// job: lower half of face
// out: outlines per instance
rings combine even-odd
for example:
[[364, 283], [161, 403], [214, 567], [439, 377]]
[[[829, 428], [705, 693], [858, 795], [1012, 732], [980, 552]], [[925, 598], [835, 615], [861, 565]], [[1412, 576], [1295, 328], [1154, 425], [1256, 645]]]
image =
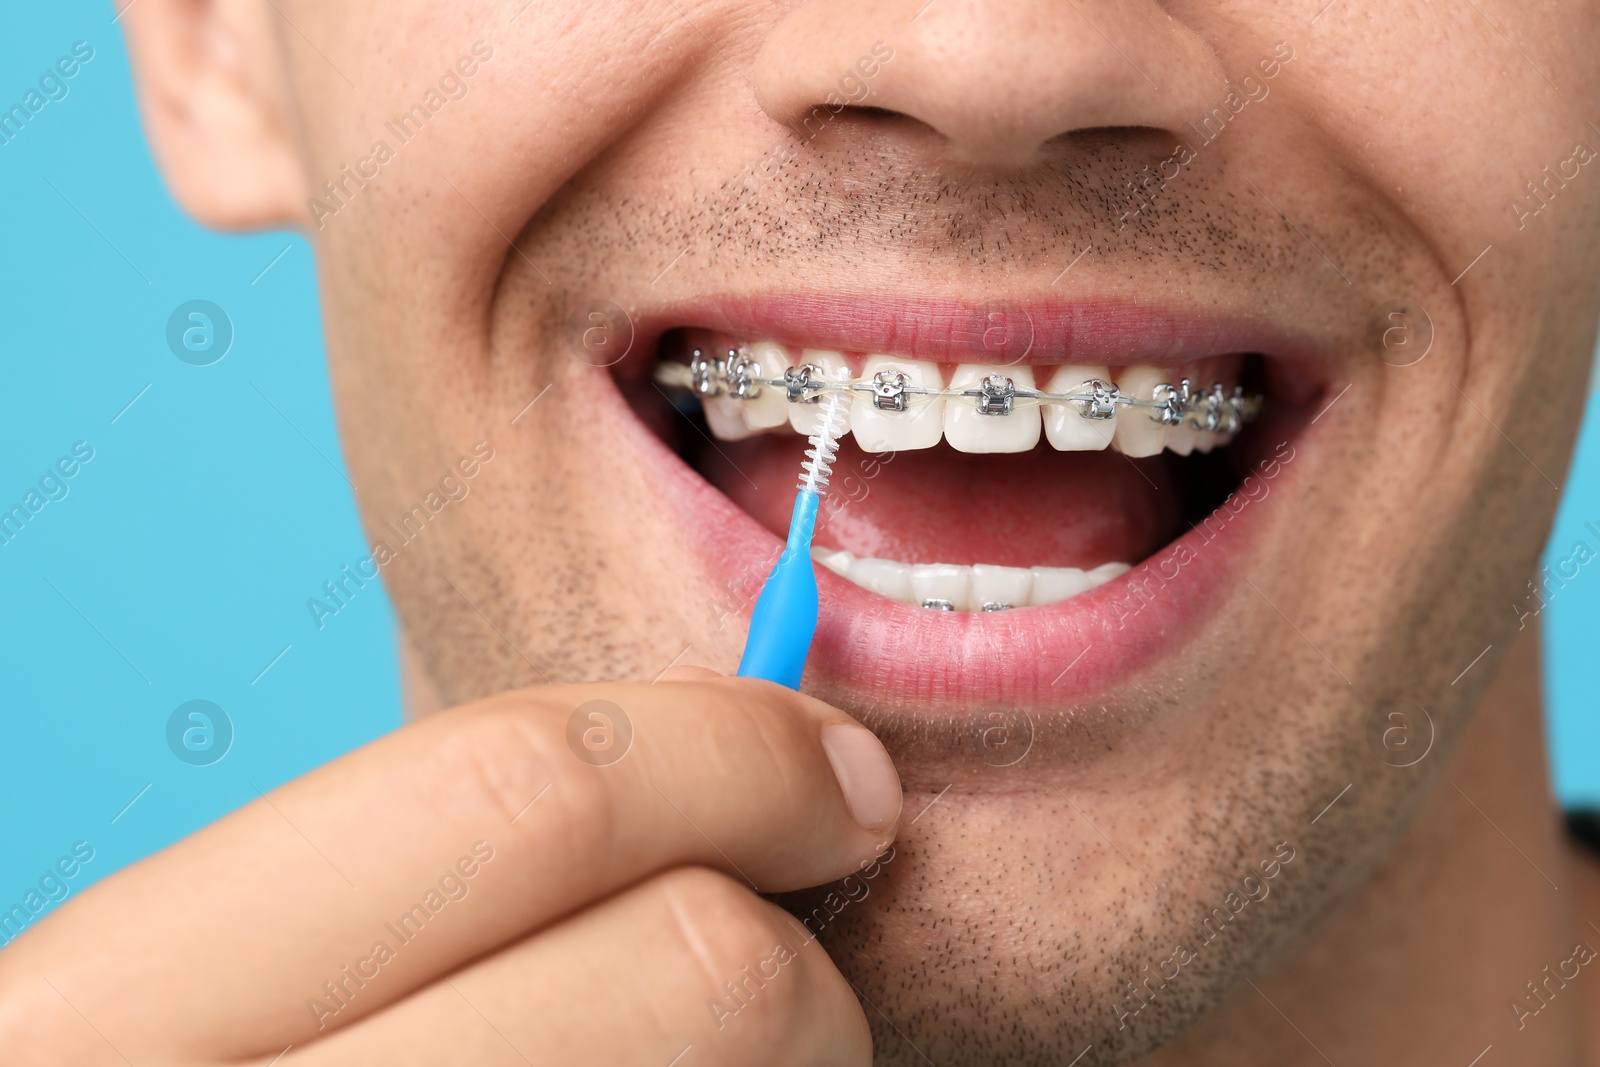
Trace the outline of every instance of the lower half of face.
[[[352, 466], [411, 649], [452, 703], [540, 681], [651, 677], [674, 661], [736, 667], [756, 593], [783, 545], [809, 435], [831, 409], [842, 437], [814, 539], [821, 614], [803, 686], [873, 727], [893, 752], [909, 796], [895, 854], [853, 882], [789, 900], [869, 1000], [937, 1062], [1055, 1062], [1090, 1044], [1132, 1055], [1177, 1033], [1373, 868], [1403, 827], [1468, 715], [1475, 689], [1450, 681], [1478, 652], [1520, 625], [1580, 408], [1593, 322], [1591, 233], [1600, 194], [1560, 116], [1525, 118], [1540, 85], [1516, 84], [1489, 103], [1516, 151], [1444, 139], [1451, 118], [1416, 103], [1461, 58], [1440, 52], [1376, 88], [1348, 29], [1248, 31], [1194, 9], [1227, 80], [1180, 103], [1199, 123], [1069, 124], [1002, 169], [957, 153], [955, 103], [922, 86], [937, 20], [863, 31], [844, 86], [884, 85], [872, 108], [833, 107], [819, 88], [815, 125], [782, 125], [756, 106], [734, 69], [754, 69], [787, 17], [705, 7], [695, 20], [617, 43], [638, 50], [631, 76], [528, 113], [524, 89], [578, 78], [571, 25], [501, 27], [479, 81], [328, 220], [320, 239], [330, 348]], [[969, 78], [964, 103], [1000, 122], [1011, 103]], [[1523, 187], [1547, 165], [1580, 169], [1539, 196]], [[1375, 145], [1370, 123], [1382, 102], [1387, 140]]]

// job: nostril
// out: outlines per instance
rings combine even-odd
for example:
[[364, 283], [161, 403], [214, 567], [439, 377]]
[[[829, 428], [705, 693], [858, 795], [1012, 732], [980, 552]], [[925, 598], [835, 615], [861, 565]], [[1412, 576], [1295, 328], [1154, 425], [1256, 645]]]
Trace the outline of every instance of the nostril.
[[925, 157], [932, 157], [948, 153], [942, 132], [920, 119], [887, 108], [874, 105], [851, 105], [835, 109], [823, 104], [816, 104], [794, 116], [788, 125], [804, 146], [819, 148], [830, 143], [860, 145], [868, 143], [891, 144], [910, 149]]

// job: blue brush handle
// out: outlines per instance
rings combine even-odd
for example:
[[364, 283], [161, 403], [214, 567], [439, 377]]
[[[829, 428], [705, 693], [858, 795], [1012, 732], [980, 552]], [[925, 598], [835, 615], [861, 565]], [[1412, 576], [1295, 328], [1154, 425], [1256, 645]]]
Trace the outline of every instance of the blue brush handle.
[[818, 619], [818, 591], [810, 551], [820, 496], [807, 490], [800, 490], [795, 500], [786, 547], [764, 585], [753, 611], [746, 647], [737, 674], [766, 679], [797, 690]]

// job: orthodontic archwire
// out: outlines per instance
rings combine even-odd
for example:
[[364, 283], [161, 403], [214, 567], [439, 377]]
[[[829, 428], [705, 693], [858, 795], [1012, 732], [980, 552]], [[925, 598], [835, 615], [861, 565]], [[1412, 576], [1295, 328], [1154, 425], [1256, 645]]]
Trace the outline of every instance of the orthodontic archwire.
[[811, 547], [821, 497], [825, 494], [844, 424], [844, 406], [837, 392], [825, 400], [802, 467], [785, 548], [764, 585], [753, 610], [746, 646], [737, 672], [738, 676], [762, 678], [797, 690], [818, 620], [818, 593]]
[[782, 391], [790, 403], [818, 404], [826, 397], [860, 394], [870, 397], [879, 410], [906, 412], [913, 397], [965, 398], [974, 400], [979, 414], [1004, 417], [1012, 413], [1018, 400], [1067, 405], [1087, 420], [1111, 420], [1120, 408], [1149, 410], [1151, 419], [1166, 426], [1185, 425], [1206, 432], [1234, 433], [1258, 415], [1264, 402], [1260, 395], [1246, 395], [1241, 385], [1229, 391], [1219, 381], [1207, 389], [1195, 389], [1188, 379], [1155, 385], [1152, 398], [1137, 398], [1121, 392], [1115, 384], [1090, 378], [1072, 391], [1063, 393], [1018, 388], [1011, 377], [997, 373], [986, 376], [970, 389], [935, 388], [914, 384], [905, 373], [884, 368], [867, 380], [846, 380], [829, 376], [815, 363], [786, 368], [780, 377], [762, 377], [760, 365], [742, 348], [729, 348], [725, 357], [708, 356], [703, 349], [694, 348], [689, 363], [661, 362], [653, 374], [660, 385], [684, 389], [700, 399], [723, 396], [739, 400], [754, 399], [766, 387]]

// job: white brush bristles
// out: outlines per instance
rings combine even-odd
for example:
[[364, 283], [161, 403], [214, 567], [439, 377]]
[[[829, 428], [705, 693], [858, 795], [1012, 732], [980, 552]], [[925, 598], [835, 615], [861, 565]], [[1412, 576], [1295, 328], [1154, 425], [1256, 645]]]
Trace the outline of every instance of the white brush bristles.
[[798, 488], [821, 496], [827, 488], [840, 437], [844, 433], [846, 423], [844, 403], [840, 395], [833, 392], [822, 401], [816, 432], [809, 436], [806, 455]]

